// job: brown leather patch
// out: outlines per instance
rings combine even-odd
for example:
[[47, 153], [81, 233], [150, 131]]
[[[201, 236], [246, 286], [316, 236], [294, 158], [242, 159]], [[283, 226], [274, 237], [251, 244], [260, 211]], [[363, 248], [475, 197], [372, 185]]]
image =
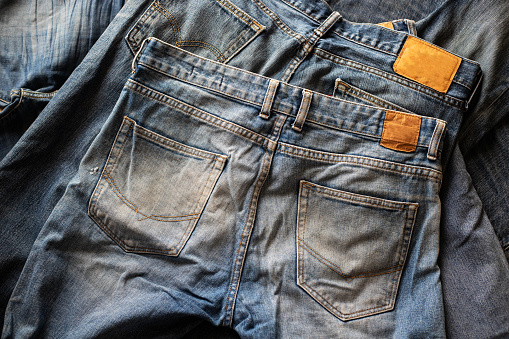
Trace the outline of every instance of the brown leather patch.
[[458, 69], [461, 63], [461, 58], [427, 42], [409, 35], [398, 57], [393, 66], [393, 68], [396, 73], [443, 93], [447, 92]]
[[415, 151], [418, 141], [420, 131], [421, 117], [417, 115], [387, 110], [384, 121], [382, 136], [380, 143], [381, 146], [394, 150], [406, 152], [411, 152]]
[[386, 28], [394, 30], [394, 26], [392, 22], [384, 22], [376, 24]]

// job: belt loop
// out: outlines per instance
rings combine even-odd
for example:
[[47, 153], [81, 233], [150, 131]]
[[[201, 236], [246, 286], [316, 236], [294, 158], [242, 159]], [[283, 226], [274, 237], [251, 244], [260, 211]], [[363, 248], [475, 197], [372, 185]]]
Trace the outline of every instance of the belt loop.
[[295, 120], [293, 124], [292, 125], [292, 129], [298, 132], [301, 132], [304, 123], [308, 114], [309, 109], [313, 95], [310, 91], [304, 89], [303, 91], [303, 95], [301, 103]]
[[320, 37], [322, 36], [341, 18], [341, 14], [336, 11], [334, 11], [315, 31], [316, 34]]
[[132, 62], [132, 73], [136, 73], [135, 72], [137, 65], [138, 62], [141, 56], [141, 54], [147, 43], [151, 38], [149, 38], [151, 37], [144, 39]]
[[265, 96], [259, 116], [264, 119], [269, 119], [270, 115], [270, 113], [273, 103], [276, 91], [279, 84], [279, 80], [271, 79]]
[[428, 153], [427, 155], [428, 159], [433, 160], [433, 161], [437, 159], [438, 155], [439, 147], [441, 142], [442, 136], [446, 128], [446, 122], [442, 120], [435, 120], [437, 121], [431, 140], [428, 149]]

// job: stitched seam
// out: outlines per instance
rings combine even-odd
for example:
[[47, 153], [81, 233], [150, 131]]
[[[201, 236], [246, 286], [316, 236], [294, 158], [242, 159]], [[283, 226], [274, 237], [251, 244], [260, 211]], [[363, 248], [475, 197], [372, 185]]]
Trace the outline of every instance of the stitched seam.
[[282, 31], [299, 41], [301, 43], [305, 42], [304, 41], [304, 37], [290, 29], [275, 13], [271, 10], [260, 0], [252, 0], [255, 4], [271, 18]]
[[[241, 100], [252, 103], [259, 106], [262, 105], [256, 102], [253, 102], [243, 98], [237, 97], [235, 95], [217, 90], [192, 82], [188, 81], [185, 79], [169, 73], [150, 65], [142, 62], [138, 63], [148, 68], [160, 73], [166, 75], [170, 77], [179, 79], [187, 83], [200, 87], [209, 89], [216, 92], [221, 93], [225, 95], [235, 97]], [[217, 63], [219, 66], [231, 69], [232, 71], [243, 73], [249, 76], [254, 76], [260, 78], [266, 79], [270, 81], [272, 78], [267, 77], [256, 73], [254, 73], [225, 64], [218, 63], [210, 59], [205, 58], [198, 55], [194, 55], [191, 57], [200, 59], [208, 63]], [[346, 100], [342, 100], [337, 98], [333, 98], [329, 95], [318, 92], [312, 91], [314, 95], [320, 96], [324, 98], [336, 100], [340, 102], [351, 103]], [[371, 106], [360, 103], [355, 103], [355, 105], [371, 108], [373, 107]], [[301, 87], [287, 84], [288, 86], [297, 89], [302, 90], [306, 89]], [[170, 46], [174, 47], [169, 44], [158, 39], [154, 38], [161, 43]], [[282, 111], [276, 110], [277, 111], [284, 114], [289, 114]], [[336, 63], [340, 63], [332, 60], [330, 60]]]
[[[155, 9], [169, 20], [172, 25], [176, 44], [178, 44], [181, 40], [180, 28], [174, 16], [157, 2], [155, 2], [153, 6], [154, 6], [154, 10]], [[171, 19], [166, 15], [163, 11], [167, 13], [171, 18]]]
[[[441, 180], [437, 179], [441, 176], [441, 173], [433, 169], [417, 167], [413, 167], [406, 165], [388, 162], [382, 160], [364, 157], [349, 155], [339, 155], [300, 148], [288, 144], [280, 143], [279, 151], [285, 153], [292, 155], [325, 162], [340, 163], [342, 162], [383, 169], [389, 171], [411, 175], [415, 175]], [[364, 160], [382, 165], [383, 164], [389, 166], [395, 166], [401, 168], [401, 170], [380, 166], [346, 160], [349, 159]], [[281, 147], [289, 148], [302, 151], [307, 153], [310, 155], [305, 155], [294, 153], [289, 150], [282, 149]], [[333, 159], [324, 159], [317, 156], [313, 156], [313, 154], [321, 154], [330, 158], [335, 158]], [[410, 172], [410, 170], [429, 173], [427, 174]], [[344, 159], [336, 159], [339, 157]]]
[[[207, 159], [215, 161], [220, 160], [224, 160], [224, 156], [217, 154], [208, 154], [208, 152], [196, 149], [192, 147], [182, 144], [176, 142], [170, 139], [160, 135], [155, 135], [156, 133], [152, 132], [137, 124], [133, 120], [126, 118], [133, 122], [135, 127], [133, 129], [135, 133], [156, 143], [167, 148], [173, 149], [178, 152], [184, 153], [203, 159]], [[163, 140], [155, 139], [159, 138]]]
[[[321, 194], [327, 195], [337, 199], [338, 200], [342, 200], [348, 202], [352, 202], [356, 203], [375, 207], [396, 210], [409, 210], [408, 203], [400, 203], [405, 207], [398, 206], [398, 202], [385, 200], [378, 198], [359, 195], [354, 194], [343, 191], [338, 191], [332, 192], [325, 188], [319, 187], [308, 182], [302, 184], [308, 187], [307, 188]], [[368, 201], [372, 199], [373, 202]], [[366, 199], [367, 201], [361, 200]], [[345, 195], [346, 197], [342, 196]]]
[[216, 57], [218, 60], [222, 61], [226, 60], [222, 54], [217, 52], [206, 46], [203, 46], [199, 44], [188, 43], [187, 41], [181, 41], [178, 46], [197, 47], [199, 47], [207, 49], [213, 53]]
[[317, 23], [321, 24], [320, 20], [319, 19], [314, 17], [307, 13], [302, 10], [294, 5], [284, 0], [281, 0], [289, 6], [300, 12], [300, 13], [309, 18]]
[[[148, 68], [160, 73], [179, 80], [197, 87], [204, 88], [211, 91], [227, 96], [235, 98], [241, 101], [250, 103], [257, 106], [261, 106], [261, 104], [235, 95], [230, 93], [228, 93], [198, 84], [192, 82], [180, 77], [165, 72], [144, 63], [140, 61], [139, 65], [140, 64]], [[381, 138], [377, 135], [373, 134], [356, 130], [352, 130], [331, 125], [314, 120], [309, 117], [308, 121], [337, 130], [349, 132], [360, 135], [364, 135], [373, 137], [378, 140]], [[290, 113], [286, 112], [273, 108], [272, 109], [273, 111], [290, 116], [295, 116]], [[317, 92], [313, 92], [313, 95], [317, 95], [331, 99], [331, 97]], [[357, 103], [354, 105], [359, 106], [372, 108], [374, 107], [366, 105], [361, 103], [357, 104]], [[334, 98], [340, 102], [348, 102], [347, 100], [343, 100]], [[158, 92], [157, 93], [166, 97], [168, 97], [165, 95]], [[423, 147], [427, 147], [427, 145], [418, 145]], [[145, 87], [138, 83], [135, 83], [143, 87]], [[153, 91], [153, 90], [147, 88], [148, 90]], [[174, 100], [173, 97], [169, 99]], [[212, 60], [208, 60], [209, 62]], [[130, 80], [130, 82], [134, 82]], [[159, 99], [153, 98], [157, 100]]]
[[[367, 44], [357, 40], [355, 40], [344, 35], [334, 30], [332, 30], [332, 32], [339, 36], [339, 37], [357, 44], [364, 46], [368, 48], [374, 49], [378, 51], [383, 53], [388, 54], [395, 56], [397, 56], [397, 54], [386, 50], [381, 49], [378, 47], [370, 45]], [[393, 32], [399, 33], [398, 31], [394, 31], [390, 30]]]
[[[408, 36], [407, 42], [409, 38], [411, 42], [412, 40], [416, 42], [422, 46], [423, 45], [429, 47], [438, 51], [442, 55], [444, 55], [451, 59], [451, 54], [431, 44], [425, 42], [415, 37]], [[453, 55], [456, 59], [456, 63], [454, 67], [454, 70], [450, 76], [449, 76], [447, 89], [444, 91], [447, 91], [450, 86], [457, 71], [458, 70], [462, 60], [461, 58]], [[395, 72], [398, 72], [398, 67], [400, 62], [403, 57], [403, 55], [406, 50], [408, 46], [406, 42], [405, 43], [396, 60], [393, 66]], [[409, 78], [413, 79], [415, 81], [419, 81], [412, 78], [407, 72], [403, 72], [400, 70], [400, 74]], [[424, 84], [428, 87], [432, 88], [431, 86]], [[442, 93], [444, 92], [438, 91]], [[425, 81], [428, 82], [430, 81]]]
[[[205, 42], [201, 41], [187, 41], [181, 40], [180, 29], [175, 18], [164, 8], [158, 4], [154, 6], [156, 10], [168, 19], [172, 25], [174, 34], [175, 36], [175, 28], [177, 29], [178, 35], [178, 41], [176, 35], [176, 46], [179, 47], [183, 45], [190, 47], [200, 47], [205, 48], [211, 51], [218, 59], [223, 61], [227, 59], [224, 56], [217, 47]], [[199, 43], [207, 46], [196, 45], [198, 44], [188, 44], [191, 43]], [[173, 18], [171, 19], [164, 13], [161, 11], [165, 12]]]
[[231, 43], [225, 48], [225, 52], [227, 52], [234, 47], [237, 43], [239, 41], [244, 37], [244, 35], [250, 31], [247, 30], [243, 30], [241, 34]]
[[[110, 185], [114, 192], [121, 200], [125, 205], [132, 209], [136, 213], [138, 221], [142, 221], [148, 219], [150, 219], [162, 222], [177, 222], [190, 220], [194, 220], [198, 218], [198, 213], [180, 216], [175, 216], [153, 215], [147, 216], [147, 215], [139, 211], [137, 205], [132, 202], [123, 194], [115, 183], [109, 172], [105, 170], [103, 176]], [[196, 216], [192, 218], [171, 220], [163, 220], [157, 218], [184, 218], [192, 216]], [[139, 218], [139, 215], [143, 216], [145, 218]], [[131, 204], [132, 206], [128, 205]]]
[[[247, 235], [244, 253], [238, 270], [239, 272], [234, 295], [232, 299], [232, 316], [234, 311], [234, 306], [236, 302], [239, 287], [243, 269], [245, 262], [250, 240], [254, 226], [259, 198], [264, 185], [270, 173], [270, 170], [275, 153], [275, 147], [271, 150], [270, 148], [266, 150], [260, 168], [260, 172], [254, 187], [249, 208], [249, 212], [242, 233], [242, 240], [250, 222], [251, 226], [249, 232]], [[282, 128], [286, 121], [286, 117], [278, 118], [272, 127], [271, 136], [274, 140], [274, 145], [277, 145], [277, 141], [281, 134]], [[234, 278], [241, 246], [239, 246], [235, 258], [235, 263], [231, 279], [230, 288], [228, 294], [227, 304], [225, 310], [225, 319], [227, 319], [231, 289], [234, 283], [233, 278]], [[267, 157], [268, 159], [266, 170], [264, 167]], [[233, 318], [231, 315], [230, 320], [230, 327], [232, 324]], [[252, 218], [251, 222], [248, 218]]]
[[[388, 73], [384, 71], [367, 66], [354, 61], [344, 59], [340, 57], [321, 49], [317, 48], [312, 52], [317, 56], [341, 65], [352, 68], [378, 76], [394, 82], [411, 89], [430, 96], [447, 104], [464, 110], [464, 103], [458, 99], [439, 92], [429, 87], [416, 82], [412, 82], [397, 76]], [[341, 60], [346, 60], [345, 62], [341, 62]]]
[[[113, 144], [107, 158], [103, 171], [103, 172], [108, 170], [106, 169], [110, 166], [112, 174], [115, 169], [116, 162], [117, 162], [119, 157], [122, 155], [123, 149], [128, 138], [129, 133], [133, 127], [133, 122], [126, 122], [125, 116], [120, 127]], [[95, 196], [95, 201], [90, 210], [97, 211], [97, 204], [101, 195], [105, 188], [107, 184], [101, 183], [102, 179], [100, 177], [98, 185], [102, 185], [101, 189]], [[124, 138], [123, 142], [115, 153], [115, 147], [118, 143], [118, 139], [122, 134]], [[123, 135], [122, 133], [124, 128], [124, 124], [127, 124], [129, 126], [127, 131]], [[111, 166], [110, 164], [110, 160], [112, 160]], [[103, 176], [101, 173], [101, 177]]]
[[[230, 296], [234, 285], [238, 286], [240, 279], [235, 280], [236, 272], [239, 269], [239, 278], [240, 278], [242, 268], [244, 264], [245, 256], [242, 258], [242, 262], [238, 265], [238, 260], [244, 237], [244, 234], [248, 228], [249, 219], [253, 210], [253, 205], [258, 197], [255, 197], [256, 191], [256, 187], [259, 183], [261, 178], [261, 172], [256, 181], [255, 190], [251, 198], [248, 215], [246, 219], [242, 233], [241, 242], [237, 248], [234, 262], [235, 262], [232, 272], [232, 274], [227, 295], [227, 301], [225, 309], [224, 318], [227, 319], [230, 306]], [[238, 293], [235, 292], [231, 299], [231, 303], [232, 309], [235, 302]], [[262, 170], [265, 162], [270, 151], [266, 150], [262, 162]], [[248, 242], [246, 244], [245, 252], [247, 250]]]
[[256, 26], [259, 29], [263, 29], [263, 26], [261, 25], [248, 15], [239, 8], [234, 5], [227, 0], [215, 0], [220, 3], [223, 4], [228, 10], [229, 8], [230, 12], [243, 21], [250, 27]]
[[[304, 239], [298, 238], [303, 249], [331, 270], [337, 274], [345, 278], [348, 283], [355, 279], [371, 277], [389, 274], [402, 270], [404, 264], [400, 264], [390, 267], [379, 269], [374, 271], [370, 271], [362, 272], [356, 275], [352, 276], [344, 274], [340, 267], [331, 262], [320, 254], [304, 241]], [[392, 270], [393, 271], [385, 272], [388, 270]]]
[[383, 108], [395, 110], [400, 111], [407, 111], [403, 108], [398, 106], [397, 105], [383, 99], [377, 97], [369, 93], [357, 88], [355, 88], [349, 84], [343, 91], [347, 93], [352, 96]]
[[157, 0], [154, 0], [153, 2], [142, 15], [142, 16], [136, 23], [128, 34], [127, 36], [127, 40], [131, 50], [135, 55], [139, 48], [138, 44], [135, 40], [134, 35], [137, 35], [140, 31], [141, 27], [143, 27], [149, 18], [151, 9], [153, 8], [152, 13], [154, 9], [155, 11], [155, 4], [157, 4]]
[[[340, 311], [333, 305], [328, 302], [325, 297], [324, 297], [314, 289], [307, 284], [305, 284], [308, 289], [309, 287], [309, 289], [323, 300], [318, 302], [323, 305], [322, 302], [326, 304], [336, 312], [345, 318], [352, 318], [352, 317], [357, 315], [358, 316], [365, 315], [365, 316], [378, 313], [380, 311], [390, 308], [390, 303], [387, 303], [387, 305], [384, 305], [370, 308], [361, 310], [356, 312], [348, 313], [343, 313]], [[373, 312], [368, 312], [366, 311], [371, 311]], [[366, 312], [366, 314], [361, 314], [364, 313]], [[394, 271], [397, 272], [399, 271]], [[371, 310], [376, 310], [374, 311]]]
[[[197, 200], [195, 208], [194, 207], [195, 212], [196, 212], [204, 208], [206, 200], [202, 203], [201, 201], [210, 182], [211, 177], [213, 172], [214, 172], [215, 166], [213, 166], [205, 183], [201, 195], [200, 193], [200, 198]], [[195, 223], [189, 222], [189, 223], [184, 232], [181, 238], [175, 247], [180, 249], [185, 243], [186, 242], [190, 235], [190, 229], [192, 233], [192, 229], [196, 224], [197, 220]], [[210, 196], [212, 188], [212, 186], [209, 191], [209, 196]], [[196, 213], [198, 214], [198, 218], [197, 219], [201, 216], [201, 213]], [[217, 176], [216, 179], [217, 181]]]
[[394, 169], [390, 169], [385, 167], [374, 165], [369, 164], [352, 162], [346, 161], [332, 160], [317, 158], [314, 157], [297, 154], [292, 153], [288, 151], [283, 150], [279, 149], [280, 152], [300, 157], [308, 158], [325, 162], [337, 163], [346, 162], [344, 163], [354, 164], [358, 165], [362, 167], [369, 167], [381, 169], [392, 172], [414, 176], [414, 175], [426, 178], [434, 179], [439, 182], [440, 180], [430, 175], [423, 174], [417, 173], [404, 172], [399, 170]]
[[[144, 88], [148, 91], [152, 93], [156, 93], [164, 98], [168, 101], [164, 101], [151, 95], [142, 92], [137, 89], [130, 86], [126, 84], [126, 87], [143, 95], [151, 98], [162, 103], [167, 104], [176, 109], [186, 114], [194, 117], [201, 120], [227, 130], [240, 136], [264, 146], [266, 145], [266, 142], [270, 141], [266, 137], [253, 132], [241, 126], [232, 124], [232, 123], [215, 116], [179, 101], [175, 99], [158, 92], [156, 92], [138, 83], [135, 83], [136, 86], [139, 86]], [[224, 125], [203, 118], [197, 115], [198, 113], [209, 117], [212, 119], [221, 121]], [[244, 135], [234, 130], [229, 125], [236, 126], [234, 127], [243, 131], [250, 135]], [[197, 112], [197, 113], [192, 112], [188, 112], [177, 106], [177, 104], [187, 107], [190, 110]], [[254, 137], [264, 140], [265, 142], [261, 142]]]

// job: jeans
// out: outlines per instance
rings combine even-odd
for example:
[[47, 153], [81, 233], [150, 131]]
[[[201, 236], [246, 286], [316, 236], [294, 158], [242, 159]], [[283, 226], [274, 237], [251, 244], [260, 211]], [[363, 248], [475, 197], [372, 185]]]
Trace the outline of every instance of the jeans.
[[[391, 20], [395, 18], [409, 18], [417, 21], [416, 29], [420, 37], [461, 55], [477, 61], [483, 66], [484, 79], [478, 95], [474, 100], [465, 115], [466, 119], [460, 131], [459, 145], [463, 154], [469, 174], [473, 176], [473, 182], [505, 253], [509, 256], [509, 230], [507, 223], [509, 212], [506, 207], [508, 199], [507, 168], [504, 163], [496, 160], [507, 156], [507, 85], [503, 71], [507, 68], [509, 62], [506, 57], [508, 42], [504, 39], [509, 23], [509, 7], [504, 0], [493, 0], [480, 2], [470, 1], [455, 1], [432, 0], [408, 3], [400, 0], [389, 7], [373, 3], [367, 6], [365, 1], [338, 1], [330, 0], [331, 6], [338, 9], [348, 18], [365, 22], [379, 22]], [[490, 40], [482, 38], [489, 36]]]
[[[38, 238], [9, 306], [5, 333], [68, 333], [72, 314], [59, 318], [70, 299], [75, 305], [73, 312], [85, 312], [84, 322], [72, 325], [80, 336], [106, 334], [134, 318], [159, 329], [190, 316], [233, 327], [246, 337], [260, 333], [291, 335], [295, 328], [287, 326], [305, 310], [321, 316], [307, 320], [318, 322], [325, 331], [343, 329], [346, 336], [360, 334], [408, 336], [434, 332], [441, 337], [444, 331], [437, 256], [441, 162], [450, 156], [459, 124], [458, 113], [465, 107], [479, 79], [479, 66], [464, 59], [447, 96], [393, 74], [391, 66], [407, 36], [384, 28], [350, 24], [324, 7], [309, 8], [281, 7], [281, 3], [248, 3], [243, 10], [222, 1], [216, 15], [231, 15], [230, 28], [221, 42], [207, 40], [210, 29], [183, 30], [172, 13], [182, 13], [154, 3], [143, 15], [141, 3], [132, 1], [89, 54], [74, 76], [54, 98], [43, 113], [50, 112], [71, 97], [83, 98], [65, 108], [77, 112], [73, 132], [82, 134], [78, 147], [89, 150]], [[177, 199], [164, 202], [163, 209], [178, 210], [164, 216], [150, 201], [167, 191], [155, 178], [147, 195], [134, 177], [147, 171], [149, 178], [181, 166], [196, 179], [183, 185], [177, 173], [171, 180]], [[362, 77], [374, 80], [372, 90], [390, 85], [392, 100], [376, 99], [388, 108], [384, 109], [351, 103], [321, 95], [311, 89], [342, 97]], [[209, 58], [252, 70], [292, 84], [268, 79], [191, 55], [153, 39], [143, 44], [151, 34]], [[403, 100], [444, 120], [404, 113], [391, 101]], [[338, 237], [327, 224], [335, 221], [323, 209], [346, 217], [342, 232], [349, 232], [350, 237]], [[138, 68], [114, 104], [122, 86], [112, 87], [128, 76], [132, 57], [121, 38], [126, 37]], [[378, 227], [380, 239], [365, 237], [384, 218], [402, 226], [394, 230]], [[141, 223], [152, 225], [167, 222], [180, 226], [163, 231], [136, 226]], [[332, 287], [359, 285], [341, 298], [327, 297], [344, 289]], [[158, 31], [160, 22], [173, 21], [173, 31]], [[142, 315], [151, 311], [151, 300], [159, 311], [151, 320]], [[28, 310], [25, 301], [36, 295], [43, 296]], [[109, 118], [91, 147], [86, 143]], [[140, 194], [143, 208], [125, 192]], [[204, 35], [192, 41], [184, 35], [197, 32]], [[407, 323], [412, 312], [423, 322]], [[340, 244], [346, 253], [336, 254], [331, 250]], [[123, 13], [136, 13], [137, 23]], [[363, 215], [363, 228], [353, 227]], [[299, 327], [299, 335], [315, 326]], [[182, 117], [168, 122], [166, 114]], [[154, 159], [162, 160], [160, 167], [151, 165]], [[100, 302], [114, 307], [94, 308]], [[115, 214], [118, 207], [131, 213]], [[62, 118], [60, 124], [68, 126], [70, 120]], [[177, 285], [164, 280], [171, 275]], [[396, 137], [403, 127], [405, 138]], [[181, 281], [185, 290], [174, 289]], [[92, 73], [89, 65], [101, 66]], [[94, 82], [93, 87], [75, 85]], [[383, 246], [392, 246], [385, 256]]]

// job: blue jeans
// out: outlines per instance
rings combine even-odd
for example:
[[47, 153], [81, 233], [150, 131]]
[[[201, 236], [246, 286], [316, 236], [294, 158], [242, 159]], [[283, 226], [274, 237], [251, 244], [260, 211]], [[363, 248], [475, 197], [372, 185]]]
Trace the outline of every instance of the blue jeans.
[[[85, 99], [65, 108], [79, 113], [72, 132], [84, 135], [78, 149], [89, 149], [77, 173], [40, 234], [8, 308], [6, 332], [66, 333], [67, 322], [82, 318], [77, 335], [105, 334], [118, 324], [140, 316], [144, 324], [170, 326], [192, 316], [231, 326], [245, 336], [262, 333], [291, 335], [296, 328], [287, 328], [303, 310], [319, 316], [308, 319], [336, 332], [340, 327], [352, 335], [360, 333], [403, 336], [434, 332], [438, 337], [444, 334], [439, 274], [437, 265], [440, 165], [451, 153], [458, 124], [458, 114], [465, 106], [477, 81], [478, 67], [466, 60], [456, 75], [468, 86], [454, 83], [450, 94], [445, 96], [393, 74], [391, 66], [407, 36], [381, 27], [349, 24], [319, 4], [310, 19], [308, 9], [277, 8], [277, 4], [248, 3], [242, 10], [222, 1], [217, 15], [234, 15], [223, 41], [207, 40], [208, 30], [176, 29], [159, 31], [158, 20], [182, 23], [171, 8], [153, 4], [142, 16], [143, 5], [133, 0], [103, 36], [74, 76], [43, 112], [50, 112], [72, 95]], [[382, 109], [330, 98], [311, 90], [337, 95], [346, 87], [342, 78], [354, 83], [364, 77], [374, 81], [373, 88], [390, 85], [391, 100], [379, 100], [390, 107]], [[176, 173], [169, 186], [152, 184], [147, 194], [134, 177], [147, 171], [149, 180], [172, 168], [184, 168], [196, 178], [182, 185]], [[301, 86], [307, 90], [228, 67], [190, 55], [155, 40], [142, 44], [152, 34], [200, 54]], [[135, 12], [141, 20], [129, 30], [127, 41], [140, 67], [124, 88], [120, 101], [113, 107], [121, 87], [110, 86], [128, 77], [132, 58], [122, 40], [133, 20], [123, 14]], [[418, 108], [447, 121], [449, 129], [443, 134], [444, 121], [402, 112], [391, 102], [405, 98]], [[149, 201], [166, 192], [171, 186], [178, 198], [158, 207], [171, 210], [165, 214]], [[87, 312], [87, 317], [54, 317], [70, 298], [77, 303], [72, 312]], [[345, 217], [344, 238], [331, 234], [334, 212]], [[392, 132], [403, 118], [411, 140], [395, 140]], [[394, 229], [377, 227], [380, 238], [365, 237], [383, 219], [402, 226]], [[32, 300], [35, 294], [43, 296], [32, 303], [32, 310], [52, 309], [38, 314], [26, 310], [23, 300]], [[157, 227], [145, 228], [140, 224], [157, 225], [174, 225], [161, 234]], [[90, 149], [87, 142], [109, 118]], [[150, 320], [143, 316], [153, 308], [161, 310]], [[106, 60], [113, 60], [115, 72], [104, 72], [108, 67]], [[412, 312], [423, 322], [407, 323]], [[353, 290], [337, 299], [333, 293], [347, 292], [347, 286]], [[340, 254], [332, 251], [338, 244], [346, 249]], [[100, 302], [117, 307], [96, 309]], [[127, 193], [142, 194], [136, 202]], [[76, 86], [93, 80], [94, 87]], [[70, 124], [66, 118], [52, 128]], [[347, 218], [365, 216], [358, 229], [359, 221]], [[131, 213], [114, 214], [118, 207]], [[93, 73], [88, 65], [102, 65]], [[412, 149], [400, 150], [401, 141]], [[38, 283], [26, 288], [36, 275]], [[154, 159], [161, 160], [161, 166], [152, 166]], [[190, 40], [196, 32], [205, 36]], [[65, 156], [65, 147], [59, 153], [52, 156]], [[301, 19], [283, 21], [296, 15]]]
[[[355, 20], [367, 21], [376, 23], [402, 17], [417, 20], [416, 27], [417, 35], [460, 54], [478, 60], [483, 67], [483, 83], [477, 96], [471, 103], [460, 131], [459, 148], [455, 151], [451, 161], [451, 169], [445, 172], [441, 194], [442, 202], [440, 267], [442, 271], [445, 309], [448, 337], [469, 338], [505, 337], [509, 332], [509, 293], [505, 287], [509, 281], [509, 267], [506, 257], [509, 253], [507, 249], [507, 221], [509, 217], [506, 206], [507, 196], [507, 170], [504, 162], [499, 160], [505, 157], [507, 129], [505, 124], [507, 108], [506, 86], [502, 70], [507, 69], [507, 40], [500, 37], [506, 35], [508, 24], [508, 7], [505, 1], [474, 2], [470, 1], [424, 1], [407, 6], [404, 1], [392, 3], [390, 7], [347, 0], [341, 2], [341, 9], [344, 15]], [[490, 36], [490, 39], [480, 39], [484, 36]]]

